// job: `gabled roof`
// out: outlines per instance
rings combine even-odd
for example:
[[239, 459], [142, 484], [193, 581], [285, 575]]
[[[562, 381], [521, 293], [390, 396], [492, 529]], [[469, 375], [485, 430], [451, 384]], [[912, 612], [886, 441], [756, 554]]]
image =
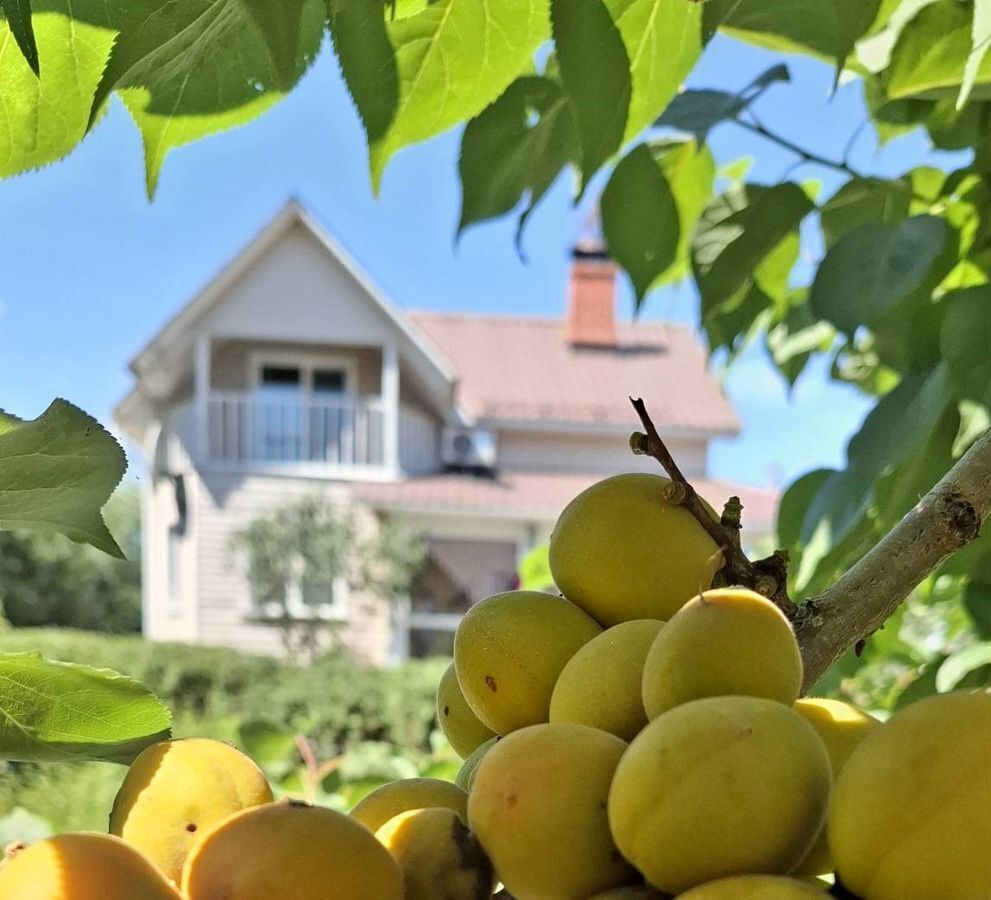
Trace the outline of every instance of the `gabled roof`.
[[292, 199], [207, 285], [168, 322], [131, 361], [130, 368], [137, 374], [155, 363], [171, 344], [188, 339], [198, 322], [221, 300], [228, 289], [294, 225], [301, 225], [340, 262], [378, 308], [430, 361], [446, 380], [454, 382], [456, 374], [451, 364], [406, 315], [401, 312], [346, 251], [297, 200]]
[[453, 315], [416, 311], [410, 317], [452, 361], [459, 375], [458, 402], [467, 414], [480, 422], [506, 427], [514, 423], [527, 428], [563, 425], [630, 429], [631, 412], [626, 397], [643, 395], [648, 401], [652, 417], [665, 433], [736, 434], [739, 422], [720, 386], [707, 369], [707, 356], [689, 327], [669, 324], [618, 324], [618, 342], [616, 347], [575, 347], [566, 342], [563, 320], [550, 318]]

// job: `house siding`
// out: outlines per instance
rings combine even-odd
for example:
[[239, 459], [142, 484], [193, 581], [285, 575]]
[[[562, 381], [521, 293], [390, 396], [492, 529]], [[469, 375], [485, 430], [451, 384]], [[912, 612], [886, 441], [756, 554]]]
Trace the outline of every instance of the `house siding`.
[[[249, 588], [243, 570], [231, 545], [234, 535], [257, 518], [293, 501], [316, 494], [345, 504], [349, 504], [347, 488], [316, 479], [258, 476], [242, 476], [230, 473], [208, 472], [203, 474], [198, 486], [195, 513], [198, 536], [198, 601], [197, 636], [200, 643], [232, 646], [248, 652], [279, 654], [284, 650], [279, 630], [272, 626], [251, 621], [245, 615]], [[387, 602], [353, 591], [349, 597], [346, 622], [325, 630], [324, 643], [331, 644], [331, 631], [356, 659], [380, 665], [389, 661], [392, 640], [391, 611]]]

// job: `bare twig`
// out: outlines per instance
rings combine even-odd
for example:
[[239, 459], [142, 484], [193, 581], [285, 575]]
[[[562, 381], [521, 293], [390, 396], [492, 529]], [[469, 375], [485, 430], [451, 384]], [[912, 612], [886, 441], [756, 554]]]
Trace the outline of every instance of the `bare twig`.
[[668, 474], [677, 489], [668, 492], [665, 498], [668, 502], [683, 505], [701, 525], [723, 553], [723, 565], [716, 575], [712, 586], [742, 586], [750, 588], [769, 598], [790, 618], [795, 614], [795, 607], [787, 593], [787, 552], [779, 551], [766, 559], [751, 562], [743, 551], [740, 538], [743, 507], [738, 497], [732, 497], [726, 502], [721, 518], [717, 519], [709, 507], [702, 500], [680, 469], [658, 432], [647, 411], [642, 399], [630, 397], [631, 402], [644, 428], [644, 433], [636, 432], [631, 437], [631, 447], [635, 453], [648, 455], [657, 460]]
[[951, 554], [978, 536], [982, 524], [991, 514], [991, 431], [986, 431], [943, 478], [879, 543], [823, 593], [801, 604], [795, 623], [805, 665], [805, 691], [809, 688], [843, 652], [876, 631], [910, 593]]

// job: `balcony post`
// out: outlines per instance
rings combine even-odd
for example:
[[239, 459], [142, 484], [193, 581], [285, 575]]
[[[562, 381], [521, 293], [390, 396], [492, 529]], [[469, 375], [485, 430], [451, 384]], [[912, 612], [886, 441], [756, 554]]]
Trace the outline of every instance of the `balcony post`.
[[209, 336], [204, 335], [197, 338], [195, 345], [194, 362], [194, 411], [195, 433], [195, 454], [200, 461], [205, 461], [209, 454], [209, 397], [211, 377], [211, 342]]
[[381, 390], [383, 409], [383, 429], [384, 463], [386, 470], [396, 478], [399, 473], [399, 361], [398, 350], [395, 344], [391, 343], [382, 346]]

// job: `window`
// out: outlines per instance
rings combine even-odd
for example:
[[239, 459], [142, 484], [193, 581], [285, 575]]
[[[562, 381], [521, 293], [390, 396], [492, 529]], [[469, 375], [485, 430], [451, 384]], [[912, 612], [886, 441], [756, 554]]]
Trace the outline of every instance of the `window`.
[[346, 619], [349, 593], [349, 585], [344, 577], [325, 577], [320, 573], [308, 573], [305, 560], [300, 556], [295, 556], [290, 562], [285, 578], [260, 571], [247, 574], [247, 587], [250, 599], [248, 606], [250, 618], [301, 621], [315, 620], [328, 621]]
[[253, 407], [256, 458], [273, 462], [326, 461], [341, 461], [344, 456], [344, 449], [353, 438], [348, 396], [353, 388], [353, 368], [348, 360], [336, 365], [320, 359], [276, 359], [260, 357], [255, 360], [255, 399]]

